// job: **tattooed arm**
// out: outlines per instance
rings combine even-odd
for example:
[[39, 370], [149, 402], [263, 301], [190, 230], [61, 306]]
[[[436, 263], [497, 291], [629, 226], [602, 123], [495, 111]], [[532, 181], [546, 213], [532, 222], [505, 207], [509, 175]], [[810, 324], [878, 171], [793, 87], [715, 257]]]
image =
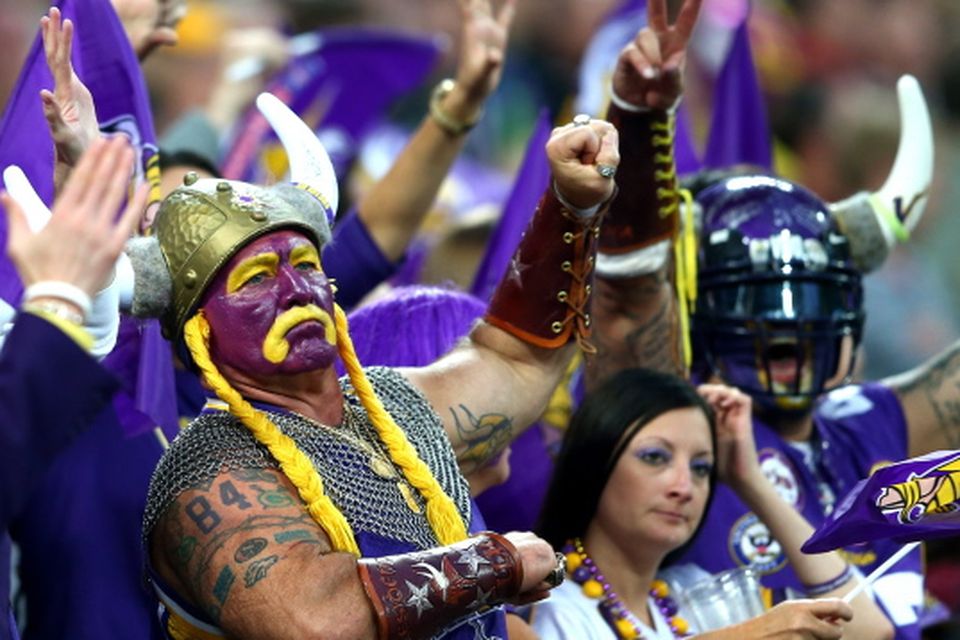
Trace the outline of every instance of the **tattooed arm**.
[[352, 554], [332, 552], [329, 538], [304, 509], [294, 488], [278, 470], [244, 470], [229, 472], [183, 493], [169, 506], [150, 535], [151, 564], [171, 589], [201, 610], [231, 638], [308, 638], [328, 640], [370, 640], [391, 637], [430, 637], [462, 616], [505, 601], [529, 602], [545, 596], [546, 579], [557, 563], [550, 545], [530, 533], [484, 534], [447, 546], [410, 553], [357, 560]]
[[620, 53], [612, 80], [612, 101], [607, 114], [625, 142], [621, 150], [622, 163], [616, 177], [619, 191], [600, 236], [594, 311], [598, 356], [586, 366], [588, 391], [623, 368], [640, 366], [683, 375], [685, 370], [680, 347], [680, 331], [670, 245], [679, 228], [679, 194], [673, 155], [673, 117], [670, 111], [682, 96], [684, 60], [688, 41], [699, 14], [700, 0], [684, 0], [673, 24], [668, 21], [667, 3], [661, 0], [647, 2], [647, 24]]
[[150, 554], [154, 569], [177, 593], [202, 610], [231, 637], [265, 639], [294, 637], [359, 639], [376, 637], [375, 616], [358, 577], [355, 557], [346, 553], [333, 553], [326, 534], [305, 511], [295, 489], [281, 473], [271, 470], [244, 470], [221, 474], [211, 482], [184, 492], [168, 508], [150, 536]]
[[680, 354], [679, 322], [677, 312], [677, 301], [672, 284], [672, 269], [665, 266], [653, 273], [626, 279], [596, 278], [593, 316], [597, 327], [593, 341], [598, 350], [597, 356], [586, 360], [587, 386], [588, 392], [622, 369], [639, 366], [680, 375], [685, 373]]
[[463, 473], [468, 477], [494, 460], [520, 433], [540, 416], [575, 350], [574, 343], [553, 350], [534, 347], [491, 325], [481, 321], [472, 331], [468, 340], [431, 366], [419, 369], [407, 369], [402, 372], [422, 390], [443, 421], [445, 430], [452, 443]]
[[960, 449], [960, 342], [958, 342], [915, 369], [881, 381], [895, 391], [901, 402], [908, 428], [909, 456], [916, 456], [940, 449]]
[[612, 125], [597, 119], [554, 128], [545, 148], [554, 179], [537, 208], [506, 273], [493, 296], [483, 321], [477, 324], [464, 344], [428, 367], [403, 372], [421, 390], [440, 415], [466, 475], [485, 465], [540, 415], [564, 373], [577, 343], [583, 343], [590, 331], [590, 287], [599, 222], [616, 189], [606, 170], [618, 166], [618, 133]]

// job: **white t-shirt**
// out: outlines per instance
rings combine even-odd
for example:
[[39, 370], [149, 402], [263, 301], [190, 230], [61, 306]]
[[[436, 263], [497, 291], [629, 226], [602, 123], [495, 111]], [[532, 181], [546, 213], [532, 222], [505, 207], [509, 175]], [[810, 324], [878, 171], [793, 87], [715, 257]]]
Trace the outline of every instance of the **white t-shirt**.
[[[598, 608], [599, 600], [589, 598], [583, 594], [580, 585], [569, 579], [551, 592], [549, 598], [532, 606], [530, 614], [530, 624], [541, 640], [619, 640], [617, 635], [600, 613]], [[640, 629], [644, 640], [674, 640], [674, 635], [667, 621], [651, 598], [648, 598], [648, 607], [654, 627], [652, 629], [640, 623]]]

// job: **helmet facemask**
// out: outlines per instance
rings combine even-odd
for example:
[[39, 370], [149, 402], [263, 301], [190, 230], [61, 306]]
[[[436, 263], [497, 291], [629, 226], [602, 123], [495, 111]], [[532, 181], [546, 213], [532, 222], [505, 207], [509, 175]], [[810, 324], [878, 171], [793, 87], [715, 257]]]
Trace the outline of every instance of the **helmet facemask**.
[[706, 197], [704, 237], [700, 251], [699, 293], [692, 326], [703, 358], [713, 373], [751, 395], [760, 409], [784, 413], [805, 413], [819, 394], [845, 380], [853, 368], [855, 350], [862, 333], [863, 320], [861, 275], [850, 263], [848, 242], [834, 227], [812, 194], [780, 180], [767, 179], [732, 190], [728, 184], [720, 185], [721, 197]]

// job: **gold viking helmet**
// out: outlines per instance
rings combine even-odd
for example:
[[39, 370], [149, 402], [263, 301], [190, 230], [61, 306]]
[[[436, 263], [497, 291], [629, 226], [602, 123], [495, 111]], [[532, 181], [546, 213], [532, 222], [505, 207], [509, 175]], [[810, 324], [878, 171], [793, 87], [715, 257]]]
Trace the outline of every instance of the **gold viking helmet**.
[[279, 137], [289, 157], [291, 182], [267, 187], [220, 179], [198, 179], [195, 174], [186, 174], [183, 185], [164, 199], [158, 212], [152, 236], [128, 243], [128, 251], [136, 273], [133, 309], [135, 315], [161, 318], [165, 336], [174, 341], [181, 336], [184, 325], [218, 271], [244, 246], [261, 236], [281, 228], [295, 229], [307, 234], [320, 249], [330, 238], [330, 224], [338, 204], [338, 187], [332, 164], [323, 146], [306, 124], [275, 96], [264, 92], [257, 100], [257, 106]]

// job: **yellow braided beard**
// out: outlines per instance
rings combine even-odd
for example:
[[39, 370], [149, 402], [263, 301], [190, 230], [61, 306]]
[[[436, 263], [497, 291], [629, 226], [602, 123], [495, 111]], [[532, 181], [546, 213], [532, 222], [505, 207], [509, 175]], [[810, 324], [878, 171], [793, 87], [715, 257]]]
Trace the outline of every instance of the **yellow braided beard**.
[[312, 320], [318, 321], [323, 325], [326, 341], [333, 345], [337, 344], [335, 323], [326, 311], [315, 305], [307, 305], [290, 309], [278, 316], [264, 339], [262, 351], [265, 359], [270, 363], [278, 364], [285, 360], [290, 351], [290, 345], [286, 338], [287, 333], [296, 326], [304, 322]]

